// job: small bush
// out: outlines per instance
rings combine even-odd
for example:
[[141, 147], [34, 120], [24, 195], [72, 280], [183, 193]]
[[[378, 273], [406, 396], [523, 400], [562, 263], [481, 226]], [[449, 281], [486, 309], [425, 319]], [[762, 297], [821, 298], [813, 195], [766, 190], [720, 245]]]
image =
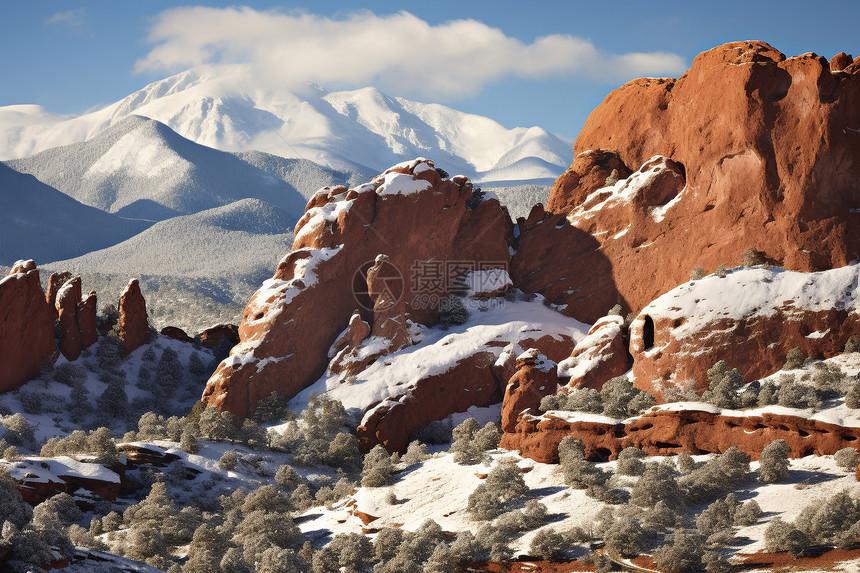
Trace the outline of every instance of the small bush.
[[790, 379], [782, 381], [777, 391], [777, 401], [779, 405], [787, 407], [817, 410], [821, 408], [821, 400], [819, 399], [813, 386]]
[[758, 503], [754, 500], [750, 500], [738, 507], [735, 513], [734, 520], [735, 525], [742, 526], [750, 526], [755, 524], [761, 516], [762, 511]]
[[766, 262], [766, 258], [764, 253], [753, 248], [749, 248], [743, 253], [742, 258], [742, 262], [745, 267], [751, 267], [764, 264]]
[[636, 476], [640, 476], [644, 473], [645, 465], [641, 460], [648, 455], [643, 451], [634, 447], [627, 447], [622, 450], [619, 455], [617, 461], [617, 470], [621, 475]]
[[846, 447], [836, 452], [834, 458], [837, 465], [850, 472], [854, 472], [857, 470], [858, 462], [860, 459], [860, 455], [854, 448]]
[[429, 456], [427, 446], [423, 443], [414, 439], [408, 445], [406, 453], [402, 456], [401, 461], [408, 466], [425, 461]]
[[802, 351], [797, 346], [788, 351], [785, 362], [783, 366], [783, 370], [793, 370], [802, 367], [806, 357]]
[[719, 360], [706, 372], [709, 380], [709, 390], [704, 393], [702, 397], [704, 401], [708, 402], [722, 408], [737, 408], [740, 404], [740, 397], [737, 392], [743, 384], [743, 377], [737, 369], [729, 369], [728, 364], [723, 360]]
[[445, 328], [452, 326], [464, 324], [468, 319], [469, 314], [461, 298], [455, 295], [451, 294], [444, 299], [437, 310], [436, 315], [437, 323]]
[[701, 267], [696, 267], [691, 270], [690, 275], [690, 281], [697, 281], [703, 279], [705, 275], [705, 270]]
[[521, 502], [528, 491], [520, 470], [515, 461], [509, 458], [502, 458], [489, 473], [485, 481], [478, 486], [468, 498], [467, 510], [474, 519], [479, 520], [492, 519], [509, 510], [512, 505]]
[[765, 531], [765, 538], [764, 538], [766, 549], [770, 552], [788, 552], [794, 557], [799, 557], [803, 555], [811, 543], [807, 535], [799, 529], [777, 517], [772, 520]]
[[851, 353], [860, 352], [860, 337], [851, 335], [847, 340], [843, 351], [846, 353]]
[[701, 565], [704, 554], [704, 539], [700, 534], [686, 530], [679, 530], [667, 538], [666, 543], [654, 551], [653, 558], [659, 570], [668, 573], [685, 573], [701, 570]]
[[662, 501], [668, 507], [674, 511], [681, 507], [683, 499], [677, 480], [677, 473], [671, 461], [660, 463], [651, 463], [647, 464], [644, 472], [632, 489], [630, 496], [630, 503], [640, 507], [649, 508], [654, 507], [657, 503]]
[[720, 264], [714, 272], [713, 274], [718, 277], [721, 278], [725, 278], [727, 275], [727, 269], [725, 264]]
[[567, 547], [567, 543], [563, 535], [551, 528], [547, 528], [541, 530], [533, 537], [529, 547], [529, 554], [540, 559], [547, 560], [559, 560], [564, 557]]
[[780, 439], [773, 441], [765, 447], [762, 451], [759, 463], [759, 473], [761, 481], [765, 483], [772, 483], [783, 482], [788, 479], [789, 458], [790, 450], [784, 440]]
[[696, 469], [696, 464], [692, 457], [689, 453], [685, 452], [681, 452], [677, 457], [677, 462], [678, 470], [683, 473], [689, 473]]
[[391, 461], [391, 457], [382, 444], [378, 444], [366, 454], [363, 461], [362, 478], [362, 486], [369, 487], [382, 487], [390, 484], [392, 480], [394, 472], [394, 467]]
[[221, 457], [219, 461], [219, 465], [220, 469], [227, 471], [235, 470], [238, 464], [238, 457], [237, 453], [233, 450], [227, 450]]

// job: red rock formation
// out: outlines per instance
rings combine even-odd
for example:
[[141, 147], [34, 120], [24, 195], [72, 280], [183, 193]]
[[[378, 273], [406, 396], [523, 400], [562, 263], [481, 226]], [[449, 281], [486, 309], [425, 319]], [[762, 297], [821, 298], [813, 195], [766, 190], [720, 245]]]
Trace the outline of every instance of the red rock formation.
[[81, 301], [81, 277], [75, 277], [63, 285], [56, 294], [56, 305], [59, 321], [59, 341], [58, 346], [60, 351], [67, 360], [74, 361], [79, 357], [82, 349], [82, 344], [80, 328], [78, 322], [78, 306]]
[[65, 271], [61, 273], [52, 273], [49, 278], [48, 283], [48, 287], [46, 295], [46, 299], [50, 306], [54, 315], [54, 319], [58, 320], [58, 315], [56, 307], [56, 302], [57, 294], [61, 287], [73, 278], [70, 272]]
[[87, 348], [96, 342], [99, 336], [97, 314], [97, 295], [95, 291], [91, 290], [86, 297], [78, 305], [77, 313], [78, 325], [80, 329], [81, 342], [82, 348]]
[[558, 369], [560, 378], [568, 379], [567, 386], [571, 388], [593, 388], [599, 390], [607, 380], [625, 373], [629, 368], [628, 356], [623, 334], [624, 319], [620, 316], [610, 315], [600, 319], [590, 329], [587, 336], [576, 345], [570, 357], [560, 363]]
[[173, 326], [168, 326], [161, 329], [160, 334], [184, 342], [193, 342], [193, 340], [183, 329]]
[[843, 70], [852, 64], [854, 59], [850, 54], [846, 54], [845, 52], [840, 52], [842, 53], [837, 54], [831, 58], [830, 63], [830, 68], [831, 72], [835, 72]]
[[461, 361], [445, 372], [424, 378], [409, 392], [395, 398], [391, 398], [370, 409], [356, 431], [362, 448], [365, 452], [380, 442], [390, 452], [404, 452], [408, 445], [410, 431], [425, 426], [449, 413], [466, 410], [472, 405], [482, 407], [499, 402], [502, 398], [499, 381], [494, 374], [492, 367], [497, 358], [493, 352], [479, 352]]
[[240, 342], [239, 333], [239, 326], [232, 324], [217, 324], [200, 332], [200, 336], [203, 346], [212, 349], [216, 348], [223, 340], [227, 340], [232, 347]]
[[56, 360], [56, 346], [54, 336], [54, 316], [52, 308], [47, 303], [40, 283], [39, 274], [33, 263], [29, 261], [24, 265], [14, 265], [26, 271], [12, 274], [0, 280], [0, 366], [0, 392], [4, 392], [19, 386], [37, 375], [45, 362]]
[[631, 173], [630, 169], [625, 165], [615, 153], [598, 149], [584, 151], [575, 157], [571, 166], [555, 181], [551, 195], [545, 209], [554, 213], [567, 213], [580, 204], [594, 191], [603, 187], [615, 180], [627, 178]]
[[711, 276], [681, 285], [647, 305], [630, 326], [630, 351], [634, 358], [633, 375], [634, 386], [653, 394], [661, 400], [693, 387], [699, 394], [708, 389], [707, 370], [721, 359], [738, 368], [748, 381], [771, 374], [781, 368], [790, 349], [797, 347], [807, 356], [830, 357], [841, 353], [849, 336], [860, 334], [860, 317], [854, 310], [859, 299], [860, 265], [846, 267], [815, 273], [797, 273], [775, 268], [735, 269], [724, 278]]
[[132, 279], [120, 297], [119, 310], [120, 317], [119, 321], [120, 329], [119, 335], [124, 347], [124, 351], [128, 354], [150, 341], [150, 333], [145, 300], [141, 292], [137, 279]]
[[501, 446], [508, 449], [519, 450], [523, 456], [545, 463], [558, 463], [557, 446], [566, 435], [575, 436], [583, 442], [588, 456], [594, 459], [614, 459], [623, 448], [633, 446], [641, 449], [650, 455], [671, 455], [686, 451], [691, 454], [722, 453], [733, 445], [757, 460], [764, 447], [776, 439], [784, 439], [791, 451], [791, 457], [803, 457], [809, 455], [830, 455], [845, 447], [857, 447], [860, 428], [842, 426], [794, 415], [766, 411], [744, 416], [740, 411], [721, 416], [719, 410], [703, 404], [703, 410], [660, 410], [645, 414], [626, 423], [612, 423], [611, 418], [601, 422], [596, 416], [586, 416], [585, 421], [567, 420], [550, 416], [524, 416], [518, 421], [515, 432], [503, 434]]
[[487, 200], [470, 210], [465, 206], [473, 191], [467, 178], [442, 179], [428, 160], [418, 160], [392, 168], [371, 183], [349, 190], [343, 187], [321, 189], [309, 202], [307, 211], [297, 225], [292, 252], [281, 261], [273, 279], [266, 281], [247, 306], [239, 329], [241, 342], [211, 377], [203, 396], [206, 402], [244, 417], [253, 410], [258, 400], [275, 391], [289, 398], [318, 378], [326, 370], [330, 346], [359, 305], [363, 319], [371, 323], [372, 304], [368, 292], [362, 292], [367, 270], [381, 253], [389, 256], [388, 263], [403, 276], [398, 295], [404, 299], [407, 318], [422, 324], [433, 324], [437, 302], [432, 298], [446, 295], [447, 288], [431, 289], [425, 280], [427, 270], [435, 270], [438, 261], [446, 272], [454, 273], [452, 262], [504, 267], [510, 258], [505, 240], [505, 214], [495, 199]]
[[[637, 312], [655, 297], [686, 280], [693, 267], [713, 270], [720, 264], [736, 265], [747, 248], [759, 249], [772, 263], [794, 270], [811, 271], [843, 266], [860, 255], [860, 220], [851, 210], [857, 207], [854, 191], [860, 170], [860, 64], [855, 63], [832, 73], [829, 61], [812, 53], [788, 58], [763, 42], [735, 42], [701, 53], [681, 79], [638, 79], [612, 92], [591, 114], [573, 146], [576, 158], [571, 172], [559, 179], [548, 202], [586, 236], [568, 230], [559, 218], [541, 219], [520, 227], [520, 247], [512, 261], [512, 276], [517, 287], [542, 292], [553, 304], [568, 305], [564, 312], [589, 322], [616, 302]], [[594, 167], [590, 154], [603, 153], [632, 170], [639, 170], [638, 180], [591, 192], [607, 169]], [[668, 158], [661, 165], [639, 168], [658, 155]], [[835, 58], [834, 67], [841, 67], [848, 58]]]
[[501, 428], [503, 432], [514, 432], [518, 418], [528, 409], [533, 414], [537, 414], [541, 399], [545, 396], [555, 394], [558, 390], [558, 381], [556, 363], [546, 358], [535, 349], [531, 349], [518, 357], [516, 361], [517, 372], [510, 379], [505, 389], [503, 402]]
[[20, 273], [25, 273], [32, 270], [36, 270], [36, 266], [34, 260], [17, 260], [13, 265], [10, 271], [9, 275], [19, 274]]

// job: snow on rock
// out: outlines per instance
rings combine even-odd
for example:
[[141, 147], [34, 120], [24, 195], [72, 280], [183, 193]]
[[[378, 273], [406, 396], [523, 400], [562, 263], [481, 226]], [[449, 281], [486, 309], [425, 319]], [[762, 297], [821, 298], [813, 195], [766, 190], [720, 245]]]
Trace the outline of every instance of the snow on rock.
[[[856, 265], [811, 273], [795, 272], [773, 267], [740, 268], [729, 271], [724, 279], [715, 275], [682, 284], [647, 305], [631, 324], [630, 351], [634, 358], [633, 376], [635, 385], [662, 398], [673, 392], [694, 388], [700, 393], [708, 388], [707, 371], [717, 360], [724, 359], [733, 367], [738, 367], [748, 381], [771, 374], [781, 367], [789, 350], [796, 347], [808, 356], [832, 356], [840, 352], [851, 335], [860, 334], [857, 309], [860, 302], [860, 265]], [[813, 333], [826, 332], [827, 336], [809, 336]]]
[[587, 336], [579, 342], [569, 357], [559, 363], [558, 370], [559, 378], [568, 378], [567, 386], [574, 388], [589, 388], [600, 389], [604, 383], [611, 378], [625, 373], [628, 369], [627, 350], [623, 336], [624, 319], [620, 316], [610, 315], [600, 319], [591, 328]]
[[486, 270], [470, 271], [461, 278], [465, 288], [467, 297], [481, 297], [488, 298], [502, 295], [513, 286], [512, 282], [506, 269], [488, 269]]
[[[371, 183], [350, 188], [340, 187], [322, 189], [309, 200], [305, 215], [297, 222], [293, 250], [281, 262], [274, 276], [259, 289], [246, 308], [239, 330], [240, 344], [209, 380], [203, 400], [241, 416], [250, 414], [259, 400], [274, 391], [290, 399], [318, 379], [330, 365], [329, 350], [356, 312], [371, 328], [371, 335], [394, 341], [384, 352], [393, 351], [409, 343], [415, 325], [435, 323], [437, 307], [452, 288], [443, 272], [441, 286], [425, 279], [433, 265], [451, 266], [466, 261], [474, 268], [506, 268], [509, 258], [505, 237], [506, 215], [497, 201], [486, 201], [473, 210], [466, 207], [473, 185], [463, 177], [443, 180], [430, 161], [421, 158], [391, 168]], [[367, 341], [364, 350], [368, 352], [379, 340]]]

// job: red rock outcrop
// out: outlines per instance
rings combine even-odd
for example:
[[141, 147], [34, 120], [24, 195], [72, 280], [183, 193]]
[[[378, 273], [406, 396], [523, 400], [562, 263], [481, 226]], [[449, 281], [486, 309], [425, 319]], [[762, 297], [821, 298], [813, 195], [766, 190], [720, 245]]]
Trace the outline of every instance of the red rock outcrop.
[[92, 289], [88, 294], [86, 298], [79, 302], [77, 312], [78, 325], [80, 329], [81, 343], [83, 349], [87, 348], [96, 342], [99, 336], [97, 314], [97, 293]]
[[132, 279], [122, 294], [119, 303], [119, 312], [120, 316], [119, 323], [120, 330], [119, 335], [127, 355], [139, 347], [149, 342], [150, 334], [145, 300], [143, 296], [137, 279]]
[[634, 358], [633, 373], [634, 385], [655, 395], [659, 399], [670, 399], [692, 388], [700, 394], [708, 388], [707, 370], [721, 359], [738, 368], [748, 381], [771, 374], [781, 368], [790, 349], [797, 347], [807, 356], [828, 357], [841, 353], [849, 337], [860, 334], [860, 315], [854, 310], [860, 299], [860, 265], [850, 266], [814, 273], [791, 272], [776, 268], [743, 268], [729, 271], [725, 278], [712, 276], [682, 284], [645, 307], [630, 327], [630, 351]]
[[173, 326], [168, 326], [161, 329], [160, 334], [164, 335], [179, 341], [191, 343], [193, 340], [183, 329]]
[[437, 271], [440, 262], [445, 280], [475, 268], [505, 267], [510, 257], [505, 239], [506, 215], [495, 198], [469, 208], [465, 203], [472, 195], [472, 186], [466, 178], [442, 179], [429, 160], [418, 160], [393, 167], [370, 183], [350, 190], [343, 187], [325, 188], [310, 199], [306, 213], [296, 226], [293, 250], [280, 263], [274, 276], [257, 291], [245, 310], [239, 330], [240, 342], [210, 379], [203, 396], [204, 401], [243, 417], [251, 413], [259, 400], [274, 391], [289, 398], [316, 380], [326, 370], [330, 346], [358, 306], [363, 319], [372, 324], [373, 305], [366, 289], [368, 270], [380, 254], [388, 255], [391, 267], [398, 270], [402, 281], [390, 281], [388, 288], [405, 302], [406, 317], [421, 324], [433, 324], [438, 301], [449, 291], [444, 279], [441, 286], [427, 281], [427, 271]]
[[19, 274], [20, 273], [25, 273], [32, 270], [36, 270], [36, 266], [34, 260], [17, 260], [13, 265], [10, 271], [9, 275]]
[[75, 277], [63, 285], [56, 294], [56, 306], [59, 322], [59, 337], [58, 348], [65, 358], [70, 361], [76, 360], [80, 355], [82, 348], [81, 332], [78, 322], [78, 306], [81, 301], [81, 277]]
[[614, 377], [624, 374], [629, 368], [628, 354], [624, 339], [624, 320], [621, 316], [609, 315], [595, 322], [584, 339], [577, 344], [570, 356], [558, 365], [559, 378], [567, 379], [567, 386], [571, 388], [591, 388], [600, 390], [605, 382]]
[[16, 264], [13, 270], [23, 270], [0, 279], [0, 366], [0, 392], [11, 390], [36, 376], [45, 363], [56, 359], [56, 346], [54, 336], [54, 311], [46, 301], [44, 292], [40, 284], [39, 273], [32, 261], [27, 261], [23, 264]]
[[[792, 270], [813, 271], [843, 266], [860, 255], [860, 219], [856, 214], [856, 185], [860, 172], [860, 65], [854, 63], [834, 72], [826, 59], [811, 53], [789, 58], [763, 42], [735, 42], [701, 53], [681, 79], [638, 79], [612, 92], [591, 114], [573, 146], [576, 156], [570, 172], [559, 178], [548, 203], [569, 221], [541, 215], [520, 228], [520, 246], [512, 261], [511, 274], [518, 287], [543, 293], [552, 303], [568, 306], [563, 312], [590, 322], [616, 302], [636, 313], [657, 296], [685, 281], [695, 266], [711, 271], [721, 264], [736, 265], [749, 247], [762, 251], [770, 262]], [[594, 190], [607, 170], [592, 158], [597, 153], [639, 173], [611, 187]], [[834, 58], [834, 69], [847, 63], [847, 57]], [[645, 165], [659, 155], [659, 165]], [[580, 236], [568, 225], [584, 231]]]
[[505, 389], [503, 402], [501, 428], [503, 432], [514, 432], [519, 417], [528, 409], [533, 414], [537, 413], [540, 402], [545, 396], [555, 394], [558, 390], [558, 380], [556, 363], [548, 359], [535, 349], [531, 349], [518, 357], [516, 361], [517, 372], [510, 379]]
[[721, 453], [733, 445], [757, 460], [763, 448], [774, 440], [783, 439], [790, 448], [791, 456], [796, 458], [811, 455], [830, 455], [845, 447], [857, 447], [860, 436], [860, 428], [843, 426], [787, 413], [762, 411], [749, 415], [738, 412], [723, 414], [717, 409], [702, 404], [703, 410], [663, 410], [647, 413], [626, 423], [612, 423], [611, 418], [601, 422], [600, 417], [587, 415], [580, 422], [575, 415], [569, 420], [548, 416], [524, 416], [519, 419], [514, 433], [504, 433], [501, 447], [520, 451], [522, 455], [544, 463], [558, 463], [557, 446], [566, 435], [575, 436], [583, 442], [587, 455], [593, 459], [615, 459], [623, 448], [633, 446], [641, 449], [650, 455], [674, 455], [685, 451], [692, 454]]
[[67, 283], [72, 277], [71, 273], [67, 271], [60, 273], [52, 273], [48, 280], [48, 286], [46, 296], [47, 301], [53, 310], [55, 320], [59, 319], [56, 307], [56, 301], [57, 295], [61, 287]]
[[545, 209], [554, 213], [567, 213], [580, 204], [594, 191], [612, 183], [612, 180], [625, 179], [631, 174], [630, 170], [615, 153], [601, 149], [584, 151], [576, 156], [571, 165], [554, 183], [553, 190], [559, 189], [565, 192], [552, 192]]
[[239, 343], [240, 339], [239, 334], [239, 326], [232, 324], [218, 324], [201, 331], [199, 335], [202, 343], [206, 348], [215, 349], [222, 341], [226, 340], [230, 343], [231, 347]]

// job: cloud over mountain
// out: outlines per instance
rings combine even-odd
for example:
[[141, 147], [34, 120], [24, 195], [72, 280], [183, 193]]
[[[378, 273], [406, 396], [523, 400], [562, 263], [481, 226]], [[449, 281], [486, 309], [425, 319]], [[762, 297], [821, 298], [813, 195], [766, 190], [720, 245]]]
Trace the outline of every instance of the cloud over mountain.
[[136, 65], [136, 71], [175, 71], [202, 64], [250, 64], [255, 70], [255, 80], [290, 89], [310, 81], [338, 89], [370, 84], [407, 95], [441, 98], [463, 97], [477, 94], [488, 84], [506, 77], [537, 78], [582, 76], [598, 81], [616, 82], [639, 76], [675, 74], [684, 70], [684, 60], [678, 55], [660, 52], [615, 54], [605, 53], [583, 38], [559, 34], [540, 36], [529, 44], [476, 20], [452, 20], [435, 26], [405, 11], [389, 15], [377, 15], [368, 11], [354, 12], [339, 20], [303, 12], [259, 11], [246, 7], [230, 8], [184, 7], [162, 11], [156, 18], [148, 39], [155, 46]]

